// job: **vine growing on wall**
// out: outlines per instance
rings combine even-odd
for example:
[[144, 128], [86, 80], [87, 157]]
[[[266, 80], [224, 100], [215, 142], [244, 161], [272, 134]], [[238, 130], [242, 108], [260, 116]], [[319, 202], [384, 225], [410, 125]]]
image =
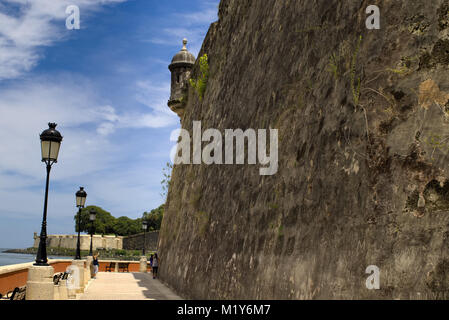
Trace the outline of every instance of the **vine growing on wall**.
[[189, 80], [190, 84], [196, 91], [200, 100], [202, 100], [204, 96], [204, 94], [206, 90], [207, 84], [209, 77], [209, 69], [208, 58], [207, 54], [204, 54], [199, 60], [200, 70], [201, 76], [197, 79], [191, 79]]
[[341, 57], [336, 53], [335, 52], [330, 55], [327, 71], [328, 71], [333, 74], [333, 75], [336, 81], [338, 79], [340, 75], [339, 66]]
[[360, 94], [361, 81], [360, 77], [356, 77], [356, 65], [358, 54], [359, 52], [362, 39], [362, 36], [360, 35], [357, 45], [352, 58], [351, 67], [351, 90], [352, 88], [353, 99], [355, 107], [359, 104]]
[[162, 181], [161, 179], [162, 191], [161, 196], [165, 199], [167, 198], [168, 192], [170, 186], [171, 180], [171, 174], [173, 167], [168, 161], [162, 171], [163, 177]]

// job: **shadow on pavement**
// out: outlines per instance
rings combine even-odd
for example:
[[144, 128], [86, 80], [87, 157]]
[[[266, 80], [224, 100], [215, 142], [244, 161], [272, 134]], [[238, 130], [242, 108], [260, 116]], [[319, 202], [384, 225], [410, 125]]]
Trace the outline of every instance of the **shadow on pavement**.
[[133, 273], [134, 278], [136, 279], [139, 286], [147, 289], [143, 291], [143, 294], [146, 298], [158, 300], [176, 300], [180, 298], [167, 287], [157, 279], [153, 279], [151, 273]]

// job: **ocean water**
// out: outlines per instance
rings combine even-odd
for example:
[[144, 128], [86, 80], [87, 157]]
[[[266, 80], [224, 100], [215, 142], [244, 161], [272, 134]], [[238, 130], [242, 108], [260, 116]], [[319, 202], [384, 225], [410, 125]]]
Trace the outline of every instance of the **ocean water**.
[[[6, 248], [0, 248], [0, 266], [10, 265], [17, 264], [26, 263], [35, 261], [35, 255], [29, 254], [28, 254], [6, 253], [2, 251], [9, 250]], [[75, 257], [68, 257], [52, 256], [48, 256], [48, 259], [72, 259]]]

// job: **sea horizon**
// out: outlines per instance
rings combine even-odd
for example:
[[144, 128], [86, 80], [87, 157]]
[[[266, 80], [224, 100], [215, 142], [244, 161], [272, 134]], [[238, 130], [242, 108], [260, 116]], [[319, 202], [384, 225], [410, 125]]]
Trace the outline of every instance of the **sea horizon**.
[[[3, 251], [14, 249], [21, 249], [19, 248], [0, 248], [0, 267], [3, 266], [13, 265], [18, 264], [34, 262], [36, 258], [35, 254], [12, 253], [9, 253]], [[64, 257], [60, 256], [48, 255], [48, 259], [73, 259], [73, 257]]]

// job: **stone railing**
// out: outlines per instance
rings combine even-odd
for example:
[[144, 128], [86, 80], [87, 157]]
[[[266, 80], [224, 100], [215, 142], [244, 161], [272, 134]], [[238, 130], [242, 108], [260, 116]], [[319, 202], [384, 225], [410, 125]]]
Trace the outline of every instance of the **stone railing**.
[[112, 268], [114, 268], [112, 272], [119, 272], [118, 267], [118, 263], [128, 263], [129, 267], [128, 268], [129, 272], [140, 272], [140, 261], [131, 261], [111, 260], [99, 260], [99, 272], [106, 272], [106, 267], [110, 266], [111, 262], [115, 266]]
[[[83, 293], [86, 286], [91, 279], [91, 257], [88, 257], [87, 260], [70, 260], [66, 259], [56, 260], [49, 260], [48, 263], [54, 270], [54, 274], [61, 273], [72, 270], [73, 272], [73, 267], [78, 267], [79, 272], [77, 275], [79, 282], [77, 287], [69, 286], [68, 280], [61, 280], [58, 284], [53, 286], [49, 285], [50, 278], [46, 280], [45, 290], [53, 290], [53, 293], [48, 294], [46, 300], [51, 297], [55, 300], [75, 299], [77, 294]], [[29, 279], [29, 271], [33, 266], [34, 262], [21, 264], [2, 266], [0, 268], [0, 293], [4, 295], [18, 287], [26, 286]], [[99, 272], [106, 272], [106, 267], [113, 265], [111, 272], [119, 272], [118, 265], [124, 263], [128, 265], [128, 272], [142, 272], [141, 261], [99, 260]], [[35, 295], [36, 289], [34, 289], [32, 296]], [[27, 291], [27, 299], [29, 299], [29, 294]]]
[[[0, 266], [0, 293], [6, 295], [7, 292], [14, 290], [14, 288], [24, 286], [26, 285], [28, 276], [28, 269], [35, 263], [33, 262], [29, 263], [17, 264], [14, 265]], [[54, 269], [56, 273], [65, 272], [68, 266], [72, 264], [72, 260], [61, 260], [55, 259], [48, 262]]]

